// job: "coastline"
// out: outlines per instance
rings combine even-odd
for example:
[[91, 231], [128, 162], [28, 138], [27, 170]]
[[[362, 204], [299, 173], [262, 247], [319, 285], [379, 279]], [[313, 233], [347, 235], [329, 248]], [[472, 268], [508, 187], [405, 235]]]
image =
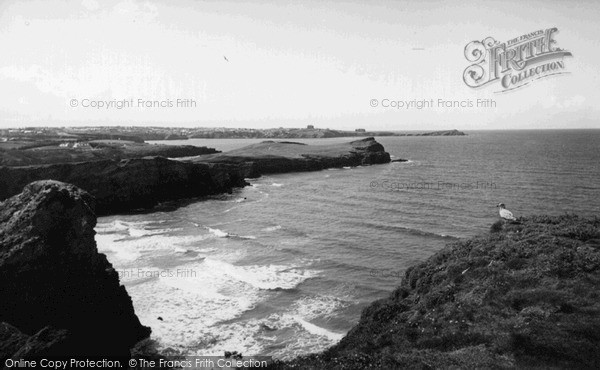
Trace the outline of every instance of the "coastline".
[[391, 158], [382, 146], [372, 137], [337, 145], [310, 146], [287, 142], [267, 142], [246, 147], [236, 151], [171, 159], [160, 157], [151, 157], [120, 159], [106, 159], [94, 161], [26, 166], [0, 166], [0, 200], [6, 199], [20, 192], [23, 187], [33, 181], [48, 179], [73, 184], [85, 190], [95, 197], [97, 203], [96, 211], [99, 216], [152, 208], [160, 202], [198, 197], [231, 192], [233, 188], [247, 186], [246, 178], [255, 178], [265, 174], [304, 171], [316, 171], [328, 168], [388, 163]]
[[514, 223], [496, 222], [487, 234], [449, 244], [426, 260], [411, 267], [406, 271], [399, 287], [386, 298], [374, 302], [363, 311], [359, 323], [336, 345], [320, 353], [274, 363], [273, 369], [301, 368], [305, 369], [416, 368], [597, 368], [600, 364], [600, 356], [596, 350], [599, 344], [600, 310], [597, 299], [600, 291], [600, 218], [583, 218], [576, 215], [551, 216], [540, 215], [520, 218]]
[[[295, 368], [434, 367], [516, 367], [531, 366], [594, 367], [600, 363], [593, 350], [599, 343], [593, 333], [600, 326], [594, 300], [598, 287], [593, 282], [598, 281], [600, 236], [598, 219], [586, 219], [571, 215], [551, 217], [533, 216], [519, 219], [517, 224], [500, 223], [489, 233], [451, 244], [428, 259], [411, 267], [398, 288], [387, 298], [372, 303], [363, 312], [360, 322], [338, 344], [323, 352], [273, 364], [274, 368]], [[276, 153], [291, 144], [300, 152], [287, 151], [289, 156], [300, 161], [310, 161], [310, 151], [297, 144], [268, 142], [244, 149], [253, 154], [266, 151]], [[34, 338], [30, 332], [24, 333], [10, 322], [2, 325], [2, 333], [16, 339], [16, 344], [37, 340], [43, 334], [62, 340], [64, 332], [44, 331]], [[236, 160], [245, 163], [249, 153], [214, 154], [214, 166], [237, 166]], [[80, 204], [79, 198], [88, 203], [89, 195], [81, 195], [65, 183], [67, 196], [59, 202]], [[80, 224], [80, 213], [74, 212], [72, 218], [58, 217], [54, 227], [60, 230], [62, 221], [72, 225]], [[18, 229], [9, 228], [21, 223], [14, 221], [2, 225], [2, 230], [10, 230], [12, 235], [23, 235]], [[4, 212], [20, 217], [13, 209], [19, 208], [18, 203], [8, 200], [0, 208], [13, 204]], [[33, 195], [43, 187], [35, 185], [25, 192]], [[355, 160], [369, 156], [356, 156], [355, 152], [342, 160]], [[271, 163], [272, 157], [253, 157], [267, 164]], [[138, 347], [135, 354], [144, 356], [148, 353]], [[190, 159], [183, 158], [174, 162], [186, 165]], [[337, 149], [328, 158], [339, 158]], [[375, 147], [372, 151], [381, 157], [381, 151]], [[4, 245], [10, 246], [13, 241], [6, 238]], [[87, 224], [96, 223], [84, 215]], [[24, 208], [32, 210], [38, 207], [34, 204]], [[26, 266], [17, 264], [18, 269]]]
[[[600, 342], [596, 334], [600, 324], [600, 309], [597, 302], [600, 288], [600, 219], [564, 215], [523, 217], [512, 223], [497, 221], [486, 234], [449, 244], [426, 260], [409, 268], [397, 289], [386, 298], [374, 302], [363, 310], [359, 323], [336, 345], [320, 353], [299, 357], [289, 361], [276, 361], [269, 367], [276, 369], [298, 368], [317, 369], [342, 368], [411, 368], [548, 367], [598, 367], [600, 358], [595, 350]], [[133, 355], [160, 358], [147, 337], [151, 330], [140, 325], [131, 305], [131, 301], [105, 256], [97, 252], [92, 230], [96, 222], [93, 197], [73, 186], [53, 181], [40, 181], [27, 186], [22, 193], [0, 204], [3, 271], [12, 278], [3, 279], [13, 302], [23, 309], [4, 312], [0, 331], [4, 343], [1, 358], [25, 355], [33, 358], [51, 353], [88, 355], [95, 353], [124, 358], [137, 341]], [[23, 314], [38, 307], [18, 298], [26, 290], [25, 299], [43, 301], [57, 289], [57, 276], [70, 286], [87, 286], [81, 277], [90, 275], [89, 279], [106, 281], [105, 294], [117, 294], [122, 298], [103, 302], [92, 314], [83, 306], [80, 317], [82, 328], [72, 327], [64, 319], [72, 309], [67, 300], [54, 301], [57, 317], [40, 316], [39, 322], [28, 322]], [[111, 340], [122, 328], [95, 327], [89, 322], [107, 322], [92, 315], [115, 315], [132, 330], [128, 340], [116, 342]], [[43, 282], [26, 278], [31, 272], [28, 267], [36, 260], [37, 271], [53, 278]], [[76, 299], [89, 296], [90, 292], [84, 289], [68, 293]], [[75, 285], [67, 281], [75, 277], [80, 282]], [[66, 263], [78, 263], [70, 267], [61, 267]], [[58, 273], [57, 268], [67, 271], [66, 275]], [[54, 263], [60, 258], [67, 262]], [[55, 230], [66, 230], [59, 235]]]
[[[291, 157], [287, 156], [289, 146], [299, 146], [297, 143], [267, 143], [249, 148], [244, 157], [230, 156], [173, 160], [159, 157], [21, 166], [5, 166], [0, 168], [0, 242], [0, 262], [3, 266], [3, 288], [12, 304], [2, 313], [0, 359], [18, 357], [34, 358], [47, 355], [109, 355], [116, 359], [128, 358], [131, 350], [144, 356], [161, 356], [150, 349], [153, 344], [147, 342], [151, 329], [141, 325], [133, 310], [131, 299], [119, 281], [117, 273], [104, 254], [98, 253], [93, 231], [97, 216], [153, 207], [161, 201], [228, 192], [234, 187], [246, 185], [245, 176], [259, 176], [270, 171], [280, 173], [301, 170], [310, 171], [333, 167], [389, 163], [390, 155], [372, 137], [333, 147], [303, 147]], [[32, 306], [47, 307], [52, 295], [63, 296], [57, 291], [63, 286], [78, 287], [69, 293], [72, 299], [84, 301], [81, 306], [71, 302], [71, 298], [53, 301], [55, 316], [37, 314], [37, 322], [27, 322], [26, 317], [37, 309]], [[97, 286], [97, 292], [113, 298], [110, 303], [80, 288], [81, 284], [86, 285], [88, 281], [105, 281], [106, 286]], [[113, 339], [121, 335], [111, 326], [96, 327], [94, 322], [102, 323], [112, 320], [122, 328], [127, 327], [129, 332], [119, 340]], [[277, 155], [261, 156], [260, 151], [275, 145], [281, 152]], [[54, 277], [43, 282], [28, 278], [32, 274], [30, 264], [36, 266], [33, 275]], [[65, 320], [73, 308], [82, 310], [71, 324]], [[91, 302], [98, 307], [92, 312], [87, 305]]]

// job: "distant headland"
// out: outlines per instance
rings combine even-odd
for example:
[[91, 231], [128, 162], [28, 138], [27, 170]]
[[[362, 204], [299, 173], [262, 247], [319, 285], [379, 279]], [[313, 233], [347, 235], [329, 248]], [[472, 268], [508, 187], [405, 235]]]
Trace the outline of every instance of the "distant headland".
[[60, 128], [48, 127], [29, 127], [9, 129], [0, 129], [0, 149], [7, 149], [25, 145], [33, 145], [58, 143], [71, 143], [104, 140], [122, 140], [140, 143], [147, 141], [174, 140], [185, 140], [195, 138], [253, 138], [276, 139], [323, 138], [381, 136], [465, 136], [463, 132], [455, 129], [436, 131], [375, 131], [357, 127], [354, 131], [344, 130], [337, 130], [326, 128], [318, 128], [313, 125], [309, 125], [305, 128], [286, 128], [282, 127], [266, 129], [244, 128], [201, 128], [124, 126], [106, 127], [102, 126], [94, 127], [64, 127]]
[[263, 129], [242, 129], [238, 128], [234, 129], [225, 128], [217, 129], [212, 128], [208, 129], [197, 129], [188, 137], [193, 138], [240, 138], [295, 139], [325, 138], [348, 137], [379, 136], [464, 136], [464, 133], [455, 129], [451, 130], [447, 130], [426, 132], [405, 132], [383, 131], [368, 131], [362, 128], [358, 128], [353, 131], [315, 128], [313, 125], [309, 125], [305, 128], [285, 128]]
[[307, 145], [297, 143], [267, 141], [224, 153], [209, 148], [190, 146], [155, 145], [119, 140], [95, 140], [65, 147], [52, 145], [0, 151], [0, 201], [16, 195], [30, 182], [40, 180], [54, 180], [76, 185], [91, 194], [96, 200], [96, 213], [102, 215], [119, 213], [151, 208], [161, 202], [231, 192], [233, 188], [247, 186], [246, 178], [255, 178], [264, 174], [303, 171], [315, 171], [328, 168], [390, 163], [390, 156], [381, 145], [372, 137], [341, 144]]

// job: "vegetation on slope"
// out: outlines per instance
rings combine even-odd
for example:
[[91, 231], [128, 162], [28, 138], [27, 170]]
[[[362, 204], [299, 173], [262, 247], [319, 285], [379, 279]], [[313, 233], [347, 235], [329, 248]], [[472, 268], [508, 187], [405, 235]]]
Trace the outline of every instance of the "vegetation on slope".
[[82, 162], [97, 161], [109, 159], [117, 160], [150, 156], [177, 157], [183, 157], [218, 153], [216, 149], [186, 145], [154, 145], [124, 141], [109, 141], [104, 140], [88, 142], [79, 147], [60, 147], [58, 143], [49, 144], [41, 142], [17, 149], [0, 150], [0, 166], [22, 166], [52, 164]]
[[377, 301], [365, 309], [358, 325], [337, 345], [323, 353], [299, 358], [290, 362], [275, 364], [276, 368], [550, 368], [600, 368], [600, 248], [600, 218], [584, 219], [572, 214], [557, 217], [541, 216], [520, 219], [518, 223], [498, 225], [487, 235], [451, 244], [424, 262], [408, 269], [399, 287], [388, 298]]

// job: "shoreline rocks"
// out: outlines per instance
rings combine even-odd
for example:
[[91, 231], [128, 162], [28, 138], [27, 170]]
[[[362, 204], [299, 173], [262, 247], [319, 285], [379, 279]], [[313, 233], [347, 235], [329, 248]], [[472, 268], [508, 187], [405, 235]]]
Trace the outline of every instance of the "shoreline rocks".
[[195, 164], [175, 161], [160, 157], [118, 160], [108, 160], [78, 163], [69, 163], [40, 166], [18, 167], [0, 167], [0, 200], [19, 193], [23, 187], [32, 181], [50, 179], [71, 184], [84, 189], [96, 199], [96, 214], [104, 215], [151, 208], [160, 202], [228, 192], [235, 187], [245, 186], [244, 173], [235, 166], [225, 165]]
[[137, 342], [149, 336], [150, 328], [142, 326], [134, 311], [131, 299], [119, 281], [118, 274], [103, 254], [98, 253], [94, 238], [96, 219], [93, 197], [72, 185], [54, 181], [38, 181], [27, 185], [20, 194], [0, 203], [0, 289], [3, 303], [0, 307], [0, 358], [51, 355], [129, 357], [129, 351]]

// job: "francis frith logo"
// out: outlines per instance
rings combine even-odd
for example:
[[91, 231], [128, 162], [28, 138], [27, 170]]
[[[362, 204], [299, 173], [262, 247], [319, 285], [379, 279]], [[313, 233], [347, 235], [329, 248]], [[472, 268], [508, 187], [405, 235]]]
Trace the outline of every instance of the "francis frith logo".
[[473, 88], [481, 87], [495, 82], [500, 84], [501, 88], [498, 92], [508, 91], [524, 86], [537, 79], [559, 74], [566, 73], [564, 58], [572, 55], [570, 52], [557, 47], [555, 37], [558, 31], [557, 27], [544, 30], [538, 30], [501, 43], [490, 36], [480, 41], [473, 41], [466, 45], [464, 52], [466, 59], [472, 64], [464, 70], [463, 79], [466, 84]]

